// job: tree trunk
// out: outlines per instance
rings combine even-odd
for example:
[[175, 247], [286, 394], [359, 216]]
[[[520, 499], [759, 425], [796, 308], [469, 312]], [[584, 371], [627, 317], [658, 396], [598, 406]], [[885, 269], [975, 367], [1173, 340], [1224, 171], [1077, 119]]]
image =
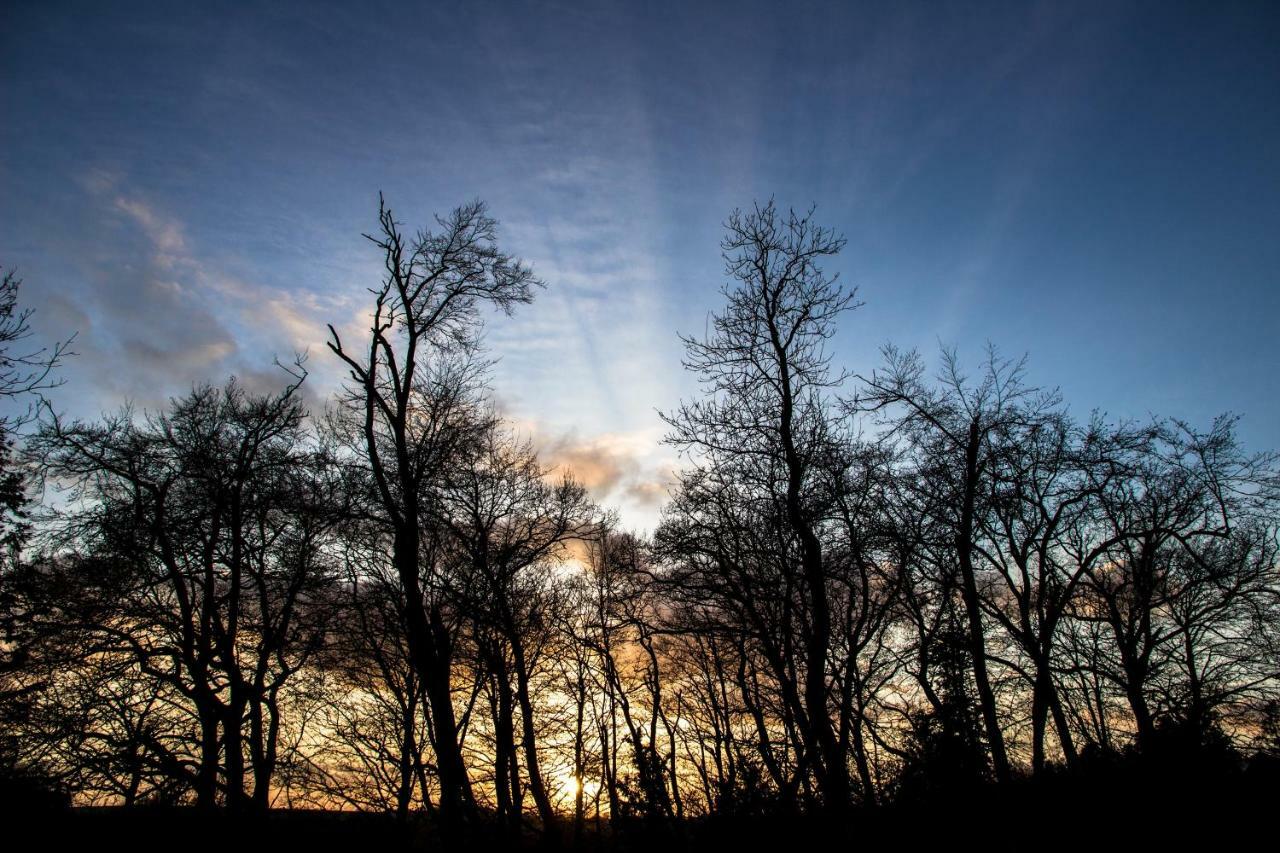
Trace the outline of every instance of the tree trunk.
[[529, 789], [534, 799], [543, 827], [544, 836], [553, 839], [558, 831], [557, 816], [549, 798], [541, 772], [537, 751], [534, 711], [529, 691], [529, 677], [522, 642], [513, 631], [510, 639], [517, 683], [516, 698], [520, 709], [522, 722], [522, 738]]
[[962, 583], [961, 589], [968, 625], [968, 635], [976, 686], [996, 779], [1001, 785], [1009, 782], [1011, 775], [993, 690], [989, 678], [983, 625], [973, 557], [978, 465], [981, 437], [978, 426], [975, 420], [970, 426], [966, 451], [961, 515], [956, 538], [957, 553]]

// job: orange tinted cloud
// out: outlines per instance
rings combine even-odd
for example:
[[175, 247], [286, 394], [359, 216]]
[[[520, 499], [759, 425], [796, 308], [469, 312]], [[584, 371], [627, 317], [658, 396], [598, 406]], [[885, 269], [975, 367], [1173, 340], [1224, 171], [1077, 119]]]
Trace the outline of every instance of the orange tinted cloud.
[[619, 500], [648, 509], [654, 509], [666, 499], [670, 477], [648, 458], [652, 453], [653, 439], [646, 435], [606, 434], [584, 439], [570, 433], [548, 441], [538, 441], [541, 460], [546, 467], [571, 475], [585, 486], [597, 501]]

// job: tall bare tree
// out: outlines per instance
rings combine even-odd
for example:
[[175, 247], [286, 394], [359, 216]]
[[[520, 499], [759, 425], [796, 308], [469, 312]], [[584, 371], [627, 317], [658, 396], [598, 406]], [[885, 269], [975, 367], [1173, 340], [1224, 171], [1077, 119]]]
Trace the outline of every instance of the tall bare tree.
[[526, 265], [497, 248], [497, 224], [480, 201], [465, 205], [436, 220], [438, 228], [407, 237], [380, 196], [378, 233], [367, 236], [383, 254], [385, 276], [371, 291], [374, 302], [366, 338], [353, 348], [347, 345], [331, 325], [329, 347], [349, 369], [349, 380], [341, 401], [350, 415], [362, 460], [375, 486], [376, 506], [391, 538], [391, 556], [405, 599], [405, 621], [410, 652], [430, 704], [442, 819], [451, 826], [467, 819], [474, 809], [474, 800], [459, 740], [459, 728], [453, 704], [452, 679], [455, 636], [429, 560], [424, 559], [424, 532], [429, 526], [426, 506], [432, 483], [442, 475], [459, 443], [471, 435], [474, 396], [479, 380], [476, 355], [486, 306], [509, 312], [517, 305], [530, 302], [538, 281]]
[[729, 217], [722, 246], [727, 276], [724, 311], [714, 315], [706, 339], [685, 337], [685, 367], [698, 375], [707, 395], [664, 416], [671, 429], [667, 441], [689, 453], [696, 471], [685, 479], [690, 484], [733, 467], [734, 476], [760, 490], [755, 499], [775, 502], [782, 512], [783, 583], [798, 592], [800, 647], [777, 661], [781, 674], [793, 667], [802, 672], [800, 692], [791, 700], [795, 717], [800, 720], [807, 765], [812, 769], [822, 801], [831, 809], [842, 809], [850, 798], [849, 773], [829, 711], [830, 686], [829, 651], [832, 622], [828, 567], [820, 534], [822, 462], [831, 452], [835, 432], [826, 395], [846, 377], [832, 372], [825, 342], [834, 334], [837, 317], [856, 305], [854, 292], [843, 290], [821, 265], [844, 247], [844, 238], [814, 222], [811, 213], [781, 213], [772, 201], [745, 213], [736, 211]]

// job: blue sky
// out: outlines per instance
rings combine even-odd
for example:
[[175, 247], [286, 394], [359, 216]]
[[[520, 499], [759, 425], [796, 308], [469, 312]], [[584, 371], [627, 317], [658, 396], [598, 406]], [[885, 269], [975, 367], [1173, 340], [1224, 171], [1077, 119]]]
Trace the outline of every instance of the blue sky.
[[57, 404], [85, 416], [130, 399], [151, 407], [196, 382], [234, 374], [271, 383], [271, 359], [309, 346], [317, 396], [338, 373], [323, 345], [324, 323], [357, 323], [380, 260], [359, 235], [373, 226], [379, 189], [409, 226], [476, 196], [490, 203], [508, 249], [528, 259], [548, 285], [533, 306], [490, 324], [497, 397], [552, 461], [573, 465], [629, 523], [649, 527], [671, 459], [656, 413], [694, 390], [681, 368], [677, 331], [699, 331], [720, 299], [719, 239], [727, 212], [761, 198], [806, 208], [850, 239], [833, 267], [867, 304], [843, 322], [835, 357], [856, 372], [872, 369], [886, 340], [934, 354], [942, 341], [975, 360], [988, 339], [1010, 355], [1029, 353], [1031, 380], [1060, 388], [1079, 415], [1097, 407], [1119, 418], [1171, 413], [1203, 424], [1222, 410], [1243, 413], [1242, 434], [1252, 448], [1280, 448], [1280, 9], [1270, 3], [774, 3], [254, 4], [8, 3], [0, 14], [0, 264], [18, 268], [42, 335], [80, 334]]

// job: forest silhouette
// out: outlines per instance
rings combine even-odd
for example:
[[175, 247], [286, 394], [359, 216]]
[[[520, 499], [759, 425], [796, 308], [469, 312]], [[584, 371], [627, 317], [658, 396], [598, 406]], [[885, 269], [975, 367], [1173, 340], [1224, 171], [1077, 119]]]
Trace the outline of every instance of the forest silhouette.
[[654, 532], [631, 532], [568, 471], [548, 466], [494, 404], [483, 329], [532, 301], [545, 285], [529, 265], [502, 250], [498, 225], [480, 201], [461, 206], [422, 231], [406, 230], [382, 201], [368, 245], [384, 264], [358, 335], [330, 325], [327, 358], [343, 366], [343, 386], [307, 407], [308, 358], [281, 365], [274, 392], [216, 375], [159, 411], [120, 410], [86, 422], [62, 416], [42, 395], [75, 367], [68, 344], [34, 345], [13, 272], [0, 292], [0, 393], [17, 413], [4, 420], [0, 676], [0, 802], [10, 823], [84, 838], [129, 837], [140, 847], [218, 842], [224, 849], [377, 843], [407, 848], [748, 849], [798, 845], [1068, 849], [1230, 838], [1266, 826], [1280, 777], [1280, 471], [1276, 454], [1242, 447], [1232, 414], [1201, 425], [1170, 416], [1129, 422], [1076, 414], [1057, 391], [1031, 384], [1024, 359], [971, 345], [924, 355], [885, 345], [880, 365], [834, 364], [829, 344], [860, 299], [828, 271], [846, 239], [814, 217], [768, 201], [731, 213], [724, 225], [722, 303], [702, 334], [683, 337], [684, 363], [700, 390], [661, 414], [681, 462]]

